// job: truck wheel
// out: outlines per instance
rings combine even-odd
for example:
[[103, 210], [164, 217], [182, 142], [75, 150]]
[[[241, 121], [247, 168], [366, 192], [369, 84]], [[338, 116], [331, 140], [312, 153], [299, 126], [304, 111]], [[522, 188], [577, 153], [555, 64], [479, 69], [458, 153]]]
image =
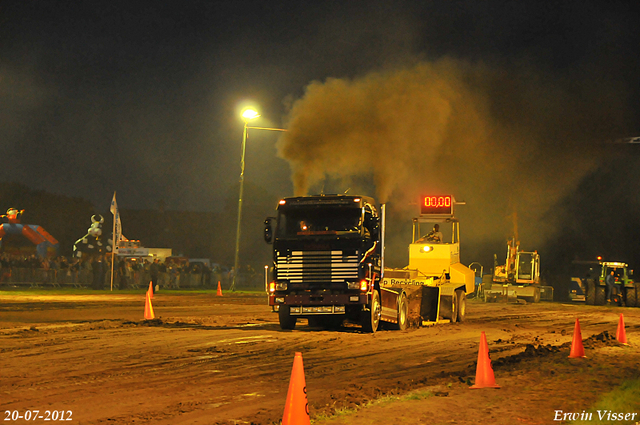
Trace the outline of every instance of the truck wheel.
[[380, 322], [381, 308], [379, 294], [375, 289], [372, 295], [372, 299], [369, 311], [362, 311], [361, 322], [362, 327], [365, 332], [374, 333], [378, 330], [378, 327]]
[[593, 280], [591, 279], [587, 279], [586, 282], [586, 286], [585, 301], [587, 305], [595, 305], [595, 284]]
[[599, 286], [595, 286], [595, 305], [596, 305], [600, 306], [605, 305], [606, 301], [605, 295], [606, 297], [605, 286], [601, 286], [597, 285]]
[[637, 296], [636, 287], [634, 286], [632, 287], [627, 287], [625, 293], [625, 305], [628, 307], [636, 307], [637, 305]]
[[295, 328], [297, 319], [296, 317], [292, 317], [290, 313], [290, 306], [286, 305], [280, 305], [278, 314], [279, 316], [279, 321], [281, 329], [286, 330], [292, 330]]
[[461, 323], [464, 321], [466, 313], [466, 295], [464, 291], [462, 290], [456, 290], [455, 293], [455, 298], [456, 296], [458, 306], [457, 311], [457, 321]]
[[400, 298], [398, 302], [397, 321], [397, 328], [400, 330], [406, 330], [408, 327], [408, 303], [407, 296], [403, 293]]

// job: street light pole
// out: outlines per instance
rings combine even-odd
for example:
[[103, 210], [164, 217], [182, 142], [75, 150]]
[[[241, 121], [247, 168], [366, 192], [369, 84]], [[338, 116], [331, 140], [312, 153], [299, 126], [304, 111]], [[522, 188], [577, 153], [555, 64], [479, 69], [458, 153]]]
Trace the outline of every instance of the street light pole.
[[235, 291], [239, 269], [239, 255], [241, 232], [242, 204], [243, 200], [244, 171], [245, 169], [245, 157], [247, 133], [247, 129], [254, 129], [278, 131], [288, 131], [284, 129], [260, 127], [252, 127], [248, 126], [249, 121], [260, 116], [255, 110], [250, 109], [246, 109], [242, 114], [244, 121], [244, 125], [242, 145], [241, 166], [241, 170], [239, 182], [240, 183], [238, 209], [236, 240], [233, 280], [230, 288], [232, 292]]

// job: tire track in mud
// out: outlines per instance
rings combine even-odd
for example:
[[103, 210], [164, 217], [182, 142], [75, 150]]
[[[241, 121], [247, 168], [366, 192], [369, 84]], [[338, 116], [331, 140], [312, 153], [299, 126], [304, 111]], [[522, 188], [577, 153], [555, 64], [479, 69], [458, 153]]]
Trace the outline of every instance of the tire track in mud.
[[[301, 324], [295, 331], [284, 331], [267, 315], [256, 315], [247, 307], [241, 313], [224, 316], [196, 316], [185, 307], [186, 316], [146, 321], [98, 321], [14, 334], [0, 335], [3, 349], [0, 354], [10, 360], [9, 373], [14, 384], [7, 393], [12, 403], [41, 403], [45, 400], [68, 400], [84, 423], [119, 423], [188, 424], [196, 421], [221, 424], [239, 422], [265, 424], [280, 421], [294, 354], [302, 351], [312, 414], [358, 405], [382, 395], [400, 394], [417, 388], [460, 380], [466, 381], [474, 376], [480, 332], [487, 331], [491, 355], [497, 370], [510, 369], [531, 359], [553, 358], [565, 355], [547, 346], [557, 346], [563, 351], [571, 337], [578, 309], [550, 306], [498, 306], [481, 306], [464, 324], [447, 324], [404, 331], [383, 331], [373, 335], [363, 333], [356, 327], [347, 327], [334, 331], [317, 330]], [[579, 314], [585, 337], [612, 325], [602, 311], [585, 309]], [[20, 356], [32, 362], [34, 373], [21, 367]], [[116, 406], [111, 410], [92, 411], [95, 405]], [[50, 358], [69, 365], [49, 364]], [[47, 370], [59, 376], [47, 376]], [[629, 326], [638, 326], [629, 320]]]
[[[447, 362], [447, 366], [438, 371], [434, 370], [425, 373], [420, 364], [415, 367], [421, 370], [422, 374], [415, 374], [411, 367], [405, 367], [403, 372], [396, 375], [391, 371], [378, 370], [374, 373], [362, 373], [356, 376], [357, 380], [368, 384], [350, 384], [345, 388], [331, 392], [328, 396], [333, 402], [323, 404], [323, 399], [311, 404], [315, 412], [330, 413], [339, 408], [356, 406], [372, 398], [388, 394], [393, 394], [449, 380], [454, 376], [467, 382], [474, 376], [476, 364], [477, 342], [471, 342], [459, 355], [467, 359], [452, 360], [450, 354], [445, 353], [432, 359], [435, 364]], [[506, 359], [495, 362], [497, 368], [516, 363], [525, 359], [537, 358], [557, 353], [569, 347], [570, 342], [554, 345], [544, 345], [539, 342], [537, 336], [512, 333], [507, 329], [502, 330], [510, 335], [508, 342], [497, 339], [497, 343], [504, 342], [510, 343], [500, 346], [492, 346], [491, 350], [495, 359]], [[608, 331], [604, 332], [585, 339], [585, 347], [591, 348], [598, 341], [605, 345], [614, 345]], [[397, 381], [395, 385], [388, 385], [389, 381], [393, 382], [397, 377], [406, 378], [406, 372], [412, 373], [414, 378], [404, 381]], [[518, 315], [518, 319], [546, 318], [543, 314], [531, 315]], [[313, 377], [315, 367], [320, 368], [324, 365], [315, 365], [305, 369], [307, 376]], [[368, 352], [372, 357], [382, 353], [378, 352]], [[576, 314], [570, 313], [563, 316], [573, 318]], [[346, 368], [359, 364], [357, 363], [346, 364]], [[314, 357], [306, 356], [312, 360], [304, 364], [310, 364]], [[600, 322], [610, 326], [612, 322]], [[334, 359], [330, 359], [325, 362], [330, 364]], [[404, 355], [411, 355], [411, 352], [405, 352]], [[473, 360], [469, 360], [472, 353]]]

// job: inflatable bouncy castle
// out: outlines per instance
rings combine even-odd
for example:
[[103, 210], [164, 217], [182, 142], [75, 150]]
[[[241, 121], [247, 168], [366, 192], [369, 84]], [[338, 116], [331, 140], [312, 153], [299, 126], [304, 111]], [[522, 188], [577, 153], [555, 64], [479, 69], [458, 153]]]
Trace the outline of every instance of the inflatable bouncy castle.
[[0, 224], [0, 247], [2, 247], [2, 240], [5, 236], [22, 235], [36, 246], [37, 255], [43, 258], [49, 255], [57, 255], [59, 247], [58, 241], [39, 225], [24, 225], [20, 223], [20, 217], [24, 211], [13, 208], [9, 208], [6, 214], [0, 216], [0, 218], [5, 218], [7, 222]]

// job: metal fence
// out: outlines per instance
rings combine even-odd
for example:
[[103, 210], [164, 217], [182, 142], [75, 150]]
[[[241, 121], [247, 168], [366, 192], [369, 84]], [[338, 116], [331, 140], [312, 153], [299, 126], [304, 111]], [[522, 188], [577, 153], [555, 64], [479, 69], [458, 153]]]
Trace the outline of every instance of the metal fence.
[[[91, 288], [93, 283], [93, 272], [88, 269], [81, 269], [77, 271], [68, 270], [59, 270], [39, 268], [10, 267], [0, 269], [0, 286], [60, 287]], [[232, 278], [225, 273], [195, 273], [183, 271], [184, 272], [159, 272], [158, 283], [161, 289], [187, 289], [191, 288], [216, 289], [219, 281], [222, 289], [227, 291], [230, 287]], [[120, 274], [116, 269], [113, 283], [114, 289], [129, 289], [148, 288], [151, 278], [148, 270], [141, 270], [133, 272], [123, 280]], [[257, 290], [264, 289], [264, 277], [257, 274], [239, 273], [236, 285], [236, 290]], [[111, 273], [109, 269], [103, 276], [101, 288], [109, 289], [111, 285]]]

